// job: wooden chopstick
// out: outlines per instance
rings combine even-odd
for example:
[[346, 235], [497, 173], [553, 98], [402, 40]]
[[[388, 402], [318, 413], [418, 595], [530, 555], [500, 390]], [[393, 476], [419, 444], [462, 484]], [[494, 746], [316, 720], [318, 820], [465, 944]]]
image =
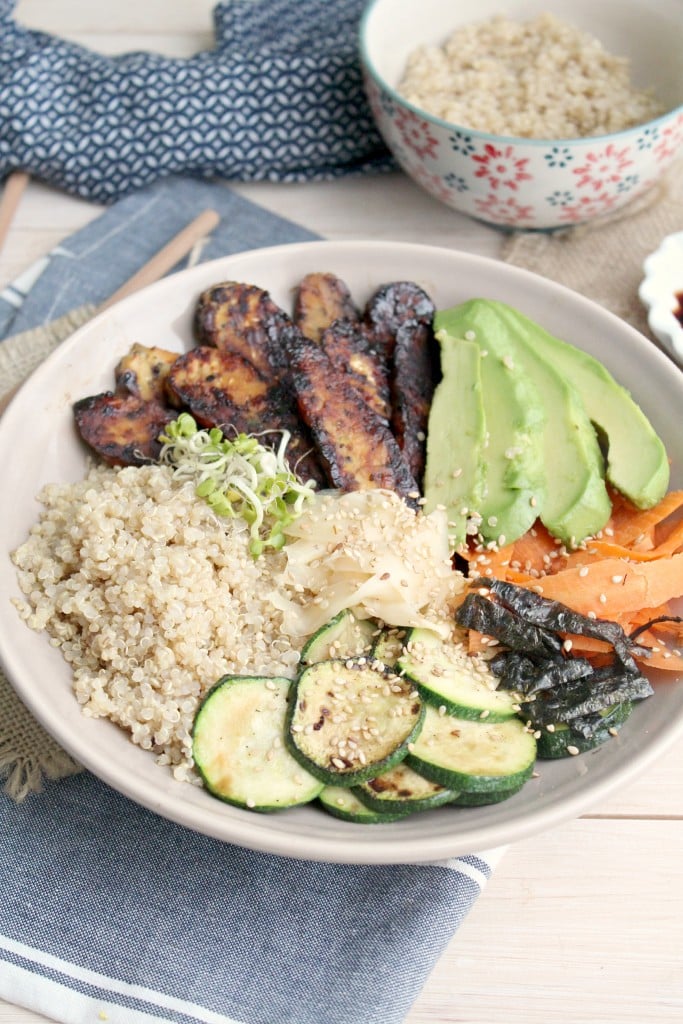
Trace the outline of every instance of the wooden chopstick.
[[192, 250], [193, 246], [216, 227], [220, 219], [216, 211], [208, 208], [183, 229], [110, 297], [101, 304], [98, 310], [106, 309], [122, 299], [161, 278], [185, 255]]
[[15, 214], [22, 195], [29, 181], [29, 173], [22, 171], [14, 171], [7, 177], [0, 199], [0, 250], [1, 250]]
[[[97, 308], [96, 312], [109, 307], [118, 301], [164, 276], [181, 258], [192, 250], [193, 246], [214, 228], [221, 218], [214, 210], [208, 209], [200, 214], [174, 237], [108, 299]], [[21, 385], [20, 383], [0, 398], [0, 415], [4, 412]]]

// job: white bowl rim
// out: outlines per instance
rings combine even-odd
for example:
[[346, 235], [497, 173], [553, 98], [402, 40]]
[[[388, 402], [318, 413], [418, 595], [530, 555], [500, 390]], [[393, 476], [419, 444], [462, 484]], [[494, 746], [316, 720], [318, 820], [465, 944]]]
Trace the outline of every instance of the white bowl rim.
[[[0, 617], [0, 659], [12, 684], [38, 720], [77, 760], [106, 783], [143, 806], [191, 829], [255, 850], [301, 859], [346, 863], [375, 864], [432, 862], [485, 850], [537, 834], [576, 816], [637, 776], [683, 734], [683, 714], [668, 717], [656, 736], [624, 762], [591, 784], [589, 796], [584, 787], [553, 805], [526, 809], [521, 817], [503, 827], [496, 822], [471, 830], [464, 849], [456, 828], [443, 835], [401, 839], [398, 852], [389, 843], [353, 842], [353, 838], [340, 853], [338, 837], [308, 837], [305, 829], [293, 834], [269, 829], [268, 817], [244, 811], [237, 836], [229, 819], [221, 819], [221, 801], [215, 801], [213, 812], [186, 802], [179, 811], [160, 785], [139, 778], [134, 765], [127, 764], [116, 773], [103, 750], [86, 744], [80, 734], [69, 734], [60, 720], [41, 706], [40, 693], [12, 679], [27, 672], [3, 634], [5, 628]], [[37, 369], [15, 396], [0, 421], [0, 436], [12, 436], [23, 421], [23, 410], [37, 382], [51, 384], [53, 368], [69, 358], [87, 336], [125, 312], [174, 288], [178, 282], [199, 282], [217, 268], [216, 280], [222, 279], [224, 264], [247, 258], [280, 258], [283, 264], [305, 252], [318, 259], [334, 251], [355, 257], [360, 247], [376, 270], [383, 251], [405, 253], [418, 260], [421, 254], [435, 256], [503, 276], [504, 280], [543, 289], [558, 302], [570, 300], [581, 310], [620, 331], [631, 346], [647, 354], [647, 358], [663, 372], [678, 372], [669, 359], [633, 328], [592, 301], [562, 285], [501, 261], [440, 246], [361, 239], [340, 241], [311, 241], [276, 246], [232, 254], [166, 277], [96, 316], [57, 348]], [[151, 767], [160, 770], [149, 753]], [[356, 826], [366, 831], [370, 826]]]

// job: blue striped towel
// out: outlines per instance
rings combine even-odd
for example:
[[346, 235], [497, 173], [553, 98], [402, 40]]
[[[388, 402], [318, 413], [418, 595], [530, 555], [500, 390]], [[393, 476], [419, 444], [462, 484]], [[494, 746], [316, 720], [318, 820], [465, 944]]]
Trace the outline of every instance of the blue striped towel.
[[[17, 805], [0, 793], [0, 997], [69, 1024], [378, 1024], [400, 1024], [439, 957], [476, 900], [491, 871], [497, 852], [467, 856], [432, 865], [354, 866], [285, 859], [241, 849], [184, 829], [134, 804], [86, 772], [49, 784], [43, 792]], [[199, 258], [206, 259], [260, 245], [309, 239], [310, 233], [237, 197], [225, 186], [172, 178], [114, 204], [82, 231], [60, 244], [21, 304], [18, 286], [4, 308], [14, 330], [35, 327], [85, 302], [96, 303], [109, 294], [172, 235], [207, 206], [217, 209], [222, 221]]]
[[323, 0], [230, 0], [215, 7], [215, 47], [183, 60], [140, 51], [110, 58], [38, 31], [27, 30], [12, 18], [13, 0], [0, 0], [0, 180], [16, 167], [72, 193], [107, 203], [166, 175], [179, 174], [227, 179], [300, 181], [388, 167], [391, 163], [374, 124], [364, 93], [358, 55], [357, 30], [363, 0], [336, 0], [330, 29], [331, 6]]

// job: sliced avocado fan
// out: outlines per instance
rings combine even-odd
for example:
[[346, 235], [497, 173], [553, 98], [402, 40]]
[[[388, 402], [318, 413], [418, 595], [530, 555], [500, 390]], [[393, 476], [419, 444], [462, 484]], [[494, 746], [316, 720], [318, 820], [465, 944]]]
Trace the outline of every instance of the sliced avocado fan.
[[[543, 354], [526, 344], [527, 326], [519, 323], [514, 310], [502, 303], [477, 298], [438, 315], [441, 328], [453, 337], [467, 337], [479, 345], [484, 366], [497, 367], [497, 375], [489, 375], [492, 390], [485, 408], [499, 418], [501, 408], [515, 392], [527, 405], [527, 420], [533, 433], [530, 442], [538, 457], [536, 477], [528, 477], [519, 489], [517, 472], [500, 474], [495, 488], [489, 487], [482, 525], [489, 519], [496, 521], [507, 543], [521, 536], [538, 516], [554, 537], [572, 546], [597, 532], [608, 520], [611, 508], [604, 479], [604, 465], [597, 436], [579, 393]], [[490, 439], [486, 460], [493, 458], [501, 463], [512, 458], [519, 449], [518, 435], [502, 421]], [[526, 521], [521, 515], [511, 520], [507, 513], [512, 495], [525, 503]]]

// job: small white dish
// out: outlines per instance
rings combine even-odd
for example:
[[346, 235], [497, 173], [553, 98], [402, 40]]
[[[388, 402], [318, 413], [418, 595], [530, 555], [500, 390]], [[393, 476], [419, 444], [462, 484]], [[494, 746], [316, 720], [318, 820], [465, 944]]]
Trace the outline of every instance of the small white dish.
[[639, 289], [639, 296], [648, 311], [648, 324], [654, 335], [679, 364], [683, 367], [683, 230], [665, 237], [656, 251], [646, 258], [643, 265], [644, 277]]
[[134, 341], [181, 351], [192, 345], [192, 314], [200, 291], [222, 280], [239, 280], [268, 288], [274, 300], [290, 309], [295, 286], [308, 271], [331, 271], [343, 279], [360, 305], [383, 282], [412, 279], [425, 288], [440, 309], [479, 295], [509, 303], [571, 343], [592, 353], [630, 390], [664, 440], [672, 462], [671, 488], [683, 487], [683, 435], [678, 427], [683, 400], [683, 377], [667, 357], [630, 326], [596, 304], [558, 284], [508, 264], [444, 248], [385, 241], [316, 241], [235, 254], [170, 276], [101, 313], [64, 342], [32, 375], [0, 419], [0, 450], [6, 453], [0, 497], [2, 544], [0, 554], [0, 660], [8, 678], [31, 712], [74, 758], [109, 785], [152, 811], [194, 830], [248, 848], [296, 858], [366, 864], [435, 861], [515, 842], [574, 817], [647, 769], [654, 759], [683, 735], [683, 676], [671, 672], [665, 681], [652, 674], [656, 695], [639, 705], [616, 739], [583, 756], [542, 762], [540, 774], [505, 802], [476, 808], [441, 808], [382, 825], [355, 825], [335, 818], [310, 805], [264, 816], [220, 802], [202, 788], [177, 781], [148, 752], [132, 744], [127, 734], [107, 720], [84, 717], [73, 695], [70, 668], [45, 634], [37, 634], [23, 624], [11, 600], [21, 595], [9, 553], [22, 542], [40, 513], [36, 495], [45, 483], [75, 481], [84, 475], [87, 455], [73, 425], [73, 401], [112, 387], [114, 366]]

